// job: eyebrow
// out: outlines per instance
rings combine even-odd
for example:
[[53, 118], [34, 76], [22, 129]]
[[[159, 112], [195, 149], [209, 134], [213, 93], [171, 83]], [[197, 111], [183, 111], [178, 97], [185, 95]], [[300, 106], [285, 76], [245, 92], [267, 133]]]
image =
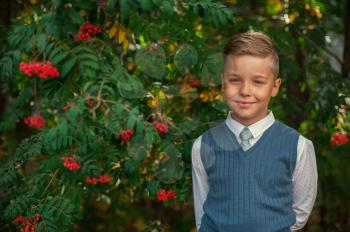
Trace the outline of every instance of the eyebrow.
[[263, 75], [261, 75], [257, 74], [259, 75], [255, 75], [252, 77], [260, 78], [267, 79], [267, 77]]
[[[230, 77], [239, 77], [241, 76], [235, 73], [230, 73], [225, 76]], [[256, 78], [260, 78], [267, 79], [267, 77], [263, 75], [257, 74], [252, 77]]]

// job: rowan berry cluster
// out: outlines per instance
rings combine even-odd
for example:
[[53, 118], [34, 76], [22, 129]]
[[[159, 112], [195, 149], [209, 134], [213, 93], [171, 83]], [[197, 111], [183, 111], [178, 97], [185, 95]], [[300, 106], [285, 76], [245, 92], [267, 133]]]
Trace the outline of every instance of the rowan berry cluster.
[[166, 134], [168, 131], [169, 126], [168, 125], [157, 121], [153, 121], [152, 124], [156, 127], [158, 134]]
[[42, 63], [35, 61], [33, 61], [28, 63], [22, 62], [21, 61], [20, 65], [19, 69], [23, 72], [30, 77], [31, 77], [34, 75], [38, 76], [40, 78], [44, 79], [49, 78], [47, 77], [54, 78], [59, 77], [60, 73], [57, 71], [56, 67], [52, 66], [50, 61], [49, 61], [46, 63]]
[[43, 117], [39, 116], [32, 116], [28, 117], [25, 117], [23, 121], [24, 121], [25, 124], [31, 127], [40, 128], [44, 127], [45, 123], [45, 121]]
[[157, 192], [157, 196], [158, 200], [163, 201], [170, 199], [176, 199], [177, 196], [175, 191], [171, 190], [169, 190], [161, 189], [161, 190]]
[[36, 230], [38, 223], [39, 222], [41, 218], [40, 214], [36, 213], [33, 218], [25, 218], [25, 217], [21, 215], [17, 217], [14, 221], [15, 224], [17, 224], [21, 223], [21, 226], [20, 231], [23, 232], [33, 232]]
[[90, 108], [93, 107], [94, 103], [94, 100], [90, 99], [85, 101], [86, 103]]
[[90, 36], [93, 35], [101, 32], [101, 31], [100, 27], [97, 26], [92, 24], [91, 22], [85, 22], [80, 28], [80, 30], [76, 36], [76, 41], [80, 42], [84, 40], [88, 40], [92, 37]]
[[331, 137], [331, 141], [330, 141], [332, 145], [341, 145], [346, 144], [349, 140], [347, 136], [347, 134], [339, 132], [334, 132], [336, 133], [333, 133]]
[[198, 88], [196, 87], [200, 86], [201, 82], [200, 80], [195, 78], [194, 76], [190, 75], [189, 74], [186, 78], [188, 84], [193, 88]]
[[112, 177], [105, 175], [103, 175], [98, 178], [94, 177], [92, 178], [88, 176], [86, 177], [85, 181], [86, 183], [90, 183], [96, 185], [98, 183], [107, 183], [111, 181], [112, 179]]
[[120, 132], [119, 136], [122, 141], [127, 142], [130, 140], [134, 133], [135, 132], [131, 129], [126, 129], [128, 130], [124, 130]]
[[80, 168], [80, 166], [74, 158], [70, 156], [66, 157], [61, 157], [62, 162], [63, 160], [63, 165], [69, 169], [72, 170], [79, 170]]

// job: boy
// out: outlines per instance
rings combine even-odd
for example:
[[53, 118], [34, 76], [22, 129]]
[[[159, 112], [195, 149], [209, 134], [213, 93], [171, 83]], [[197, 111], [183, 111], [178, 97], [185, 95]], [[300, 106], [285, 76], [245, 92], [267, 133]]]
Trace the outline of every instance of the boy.
[[196, 139], [192, 148], [192, 169], [195, 215], [197, 229], [201, 232], [274, 232], [299, 230], [306, 224], [315, 201], [317, 188], [317, 172], [315, 155], [313, 143], [301, 135], [295, 130], [274, 119], [273, 112], [267, 109], [270, 98], [277, 95], [281, 82], [279, 76], [279, 60], [270, 38], [265, 34], [258, 32], [246, 32], [235, 36], [227, 43], [224, 49], [224, 70], [222, 76], [222, 85], [225, 98], [230, 110], [224, 122], [208, 130]]

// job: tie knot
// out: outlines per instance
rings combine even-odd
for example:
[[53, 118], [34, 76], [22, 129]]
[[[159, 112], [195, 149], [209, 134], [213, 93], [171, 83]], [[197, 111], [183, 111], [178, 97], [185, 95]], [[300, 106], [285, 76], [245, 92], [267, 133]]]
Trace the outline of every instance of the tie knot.
[[250, 128], [245, 127], [241, 132], [239, 135], [239, 137], [240, 137], [242, 141], [249, 141], [253, 136], [249, 129]]

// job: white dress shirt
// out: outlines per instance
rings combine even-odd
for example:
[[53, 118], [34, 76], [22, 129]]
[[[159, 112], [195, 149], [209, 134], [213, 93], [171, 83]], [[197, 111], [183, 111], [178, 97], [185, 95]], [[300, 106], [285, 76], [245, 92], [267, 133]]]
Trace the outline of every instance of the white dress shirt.
[[[315, 201], [317, 192], [317, 182], [318, 178], [315, 153], [312, 141], [311, 141], [300, 135], [298, 140], [296, 165], [292, 176], [293, 192], [293, 203], [292, 207], [296, 217], [296, 223], [290, 227], [291, 231], [299, 230], [305, 225], [309, 217]], [[203, 205], [206, 199], [209, 188], [207, 180], [207, 175], [202, 163], [200, 156], [201, 136], [199, 136], [195, 141], [192, 148], [192, 178], [196, 226], [198, 231], [201, 224], [201, 219], [204, 213], [203, 209]], [[249, 141], [252, 147], [261, 137], [264, 131], [270, 127], [275, 121], [272, 111], [269, 111], [268, 115], [264, 118], [248, 127], [253, 135], [253, 138]], [[245, 126], [231, 118], [231, 111], [230, 111], [225, 121], [226, 124], [236, 137], [238, 142], [241, 142], [239, 135], [241, 131]]]

